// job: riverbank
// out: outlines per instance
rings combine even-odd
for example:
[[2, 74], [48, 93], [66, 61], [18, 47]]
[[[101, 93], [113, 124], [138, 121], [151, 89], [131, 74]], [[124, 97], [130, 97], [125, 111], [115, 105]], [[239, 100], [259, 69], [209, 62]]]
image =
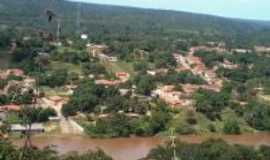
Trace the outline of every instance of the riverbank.
[[[104, 139], [92, 139], [86, 136], [72, 135], [38, 135], [33, 137], [33, 144], [40, 148], [51, 146], [57, 151], [61, 154], [67, 153], [72, 151], [76, 151], [80, 153], [85, 152], [89, 150], [95, 150], [99, 148], [105, 151], [108, 155], [112, 156], [115, 160], [136, 160], [144, 157], [148, 154], [150, 150], [158, 146], [163, 144], [169, 139], [160, 137], [136, 137], [126, 138]], [[254, 133], [252, 134], [230, 135], [207, 134], [205, 135], [184, 135], [178, 136], [178, 139], [184, 142], [189, 143], [200, 143], [210, 138], [220, 138], [224, 140], [230, 144], [238, 144], [257, 147], [263, 145], [270, 145], [270, 133]], [[23, 139], [13, 141], [14, 144], [19, 146], [23, 145]]]

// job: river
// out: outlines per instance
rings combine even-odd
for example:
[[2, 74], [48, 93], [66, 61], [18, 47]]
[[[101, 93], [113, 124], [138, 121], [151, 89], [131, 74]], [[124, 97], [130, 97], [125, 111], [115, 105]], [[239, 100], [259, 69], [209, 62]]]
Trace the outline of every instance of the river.
[[[40, 148], [53, 145], [56, 150], [61, 154], [73, 151], [77, 151], [80, 153], [86, 152], [88, 150], [94, 150], [98, 148], [104, 150], [107, 154], [111, 156], [116, 160], [137, 160], [146, 156], [153, 147], [164, 144], [165, 138], [154, 137], [140, 138], [136, 137], [128, 138], [104, 139], [93, 139], [86, 137], [82, 136], [66, 135], [52, 135], [46, 136], [44, 135], [34, 136], [32, 141], [34, 145]], [[252, 146], [256, 147], [262, 145], [270, 145], [270, 133], [258, 133], [254, 134], [230, 135], [185, 135], [177, 137], [182, 141], [189, 143], [199, 143], [210, 138], [222, 138], [227, 142], [231, 144], [239, 144]], [[23, 140], [17, 140], [13, 143], [20, 146], [23, 144]]]

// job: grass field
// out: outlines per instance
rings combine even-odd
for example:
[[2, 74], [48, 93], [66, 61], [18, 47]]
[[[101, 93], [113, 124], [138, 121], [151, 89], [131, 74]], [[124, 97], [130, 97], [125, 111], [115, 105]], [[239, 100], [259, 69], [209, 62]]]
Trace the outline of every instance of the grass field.
[[62, 62], [56, 61], [51, 61], [50, 66], [49, 65], [50, 69], [67, 69], [70, 74], [70, 72], [74, 72], [80, 74], [81, 74], [81, 70], [80, 65], [77, 65], [69, 63]]
[[3, 50], [0, 49], [0, 68], [3, 68], [4, 69], [9, 67], [10, 63], [10, 56], [8, 52], [9, 51]]
[[69, 94], [66, 89], [60, 87], [58, 88], [52, 88], [44, 86], [43, 86], [40, 88], [43, 93], [44, 91], [47, 96], [69, 96]]
[[133, 68], [132, 63], [130, 63], [122, 61], [117, 61], [119, 62], [104, 62], [102, 63], [106, 69], [109, 73], [122, 72], [126, 72], [130, 74], [130, 75], [134, 75], [135, 73]]

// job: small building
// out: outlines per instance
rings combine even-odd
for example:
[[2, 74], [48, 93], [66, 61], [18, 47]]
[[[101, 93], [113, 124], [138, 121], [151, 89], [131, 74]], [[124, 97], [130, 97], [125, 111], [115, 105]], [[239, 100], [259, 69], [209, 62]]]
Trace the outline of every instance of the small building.
[[249, 49], [232, 49], [232, 52], [237, 53], [250, 53], [252, 51]]
[[101, 53], [102, 54], [98, 54], [97, 57], [102, 61], [116, 62], [118, 61], [118, 58], [113, 56], [111, 56]]
[[11, 111], [18, 112], [22, 109], [21, 108], [19, 105], [15, 105], [11, 104], [10, 105], [6, 105], [0, 106], [0, 112], [4, 112]]
[[95, 84], [100, 85], [110, 86], [114, 86], [119, 84], [122, 83], [121, 81], [117, 80], [110, 80], [100, 79], [102, 80], [97, 80], [96, 79]]
[[125, 96], [131, 91], [128, 89], [119, 89], [120, 95]]
[[270, 53], [270, 47], [262, 46], [255, 46], [254, 48], [255, 52], [262, 53]]
[[20, 76], [20, 77], [24, 76], [24, 71], [20, 69], [8, 69], [7, 71], [7, 75], [11, 75]]
[[130, 76], [129, 73], [125, 72], [117, 72], [116, 71], [115, 76], [122, 81], [127, 81], [128, 80]]
[[164, 68], [159, 68], [161, 69], [151, 70], [147, 70], [147, 74], [154, 76], [158, 75], [159, 74], [166, 74], [168, 71], [168, 69]]
[[50, 120], [48, 121], [54, 122], [58, 122], [62, 119], [60, 117], [54, 116], [56, 117], [51, 117], [47, 118]]
[[108, 48], [108, 46], [102, 44], [100, 45], [88, 43], [86, 46], [87, 46], [88, 53], [92, 56], [94, 57], [98, 57], [99, 54], [103, 54], [107, 52]]
[[154, 76], [157, 74], [156, 71], [152, 70], [148, 70], [147, 73], [148, 74]]
[[88, 35], [86, 34], [81, 34], [81, 39], [84, 40], [88, 39]]
[[13, 132], [19, 132], [24, 133], [30, 130], [32, 132], [36, 133], [40, 133], [45, 132], [45, 129], [42, 124], [38, 123], [35, 123], [31, 125], [31, 127], [28, 125], [24, 125], [26, 126], [19, 124], [15, 124], [11, 125], [10, 131]]
[[180, 106], [182, 105], [182, 101], [180, 97], [181, 97], [182, 93], [177, 91], [174, 91], [174, 86], [169, 85], [165, 85], [167, 86], [164, 86], [152, 92], [152, 96], [156, 96], [163, 100], [168, 104], [173, 107]]
[[219, 65], [227, 69], [235, 69], [239, 67], [237, 64], [234, 64], [227, 60], [223, 60], [225, 61]]
[[60, 96], [50, 96], [49, 99], [51, 101], [56, 105], [60, 103], [62, 103], [66, 100], [62, 97]]

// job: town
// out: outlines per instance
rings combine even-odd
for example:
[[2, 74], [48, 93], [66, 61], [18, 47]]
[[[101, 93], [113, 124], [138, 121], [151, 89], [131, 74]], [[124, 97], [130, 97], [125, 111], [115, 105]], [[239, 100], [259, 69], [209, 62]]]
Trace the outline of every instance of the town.
[[[45, 0], [39, 1], [19, 0], [0, 0], [0, 159], [9, 160], [124, 160], [268, 160], [270, 156], [270, 24], [268, 21], [221, 17], [212, 15], [167, 10], [166, 6], [160, 7], [165, 10], [130, 7], [98, 4], [69, 0]], [[167, 2], [181, 7], [190, 2], [175, 2]], [[207, 10], [215, 3], [209, 2]]]

